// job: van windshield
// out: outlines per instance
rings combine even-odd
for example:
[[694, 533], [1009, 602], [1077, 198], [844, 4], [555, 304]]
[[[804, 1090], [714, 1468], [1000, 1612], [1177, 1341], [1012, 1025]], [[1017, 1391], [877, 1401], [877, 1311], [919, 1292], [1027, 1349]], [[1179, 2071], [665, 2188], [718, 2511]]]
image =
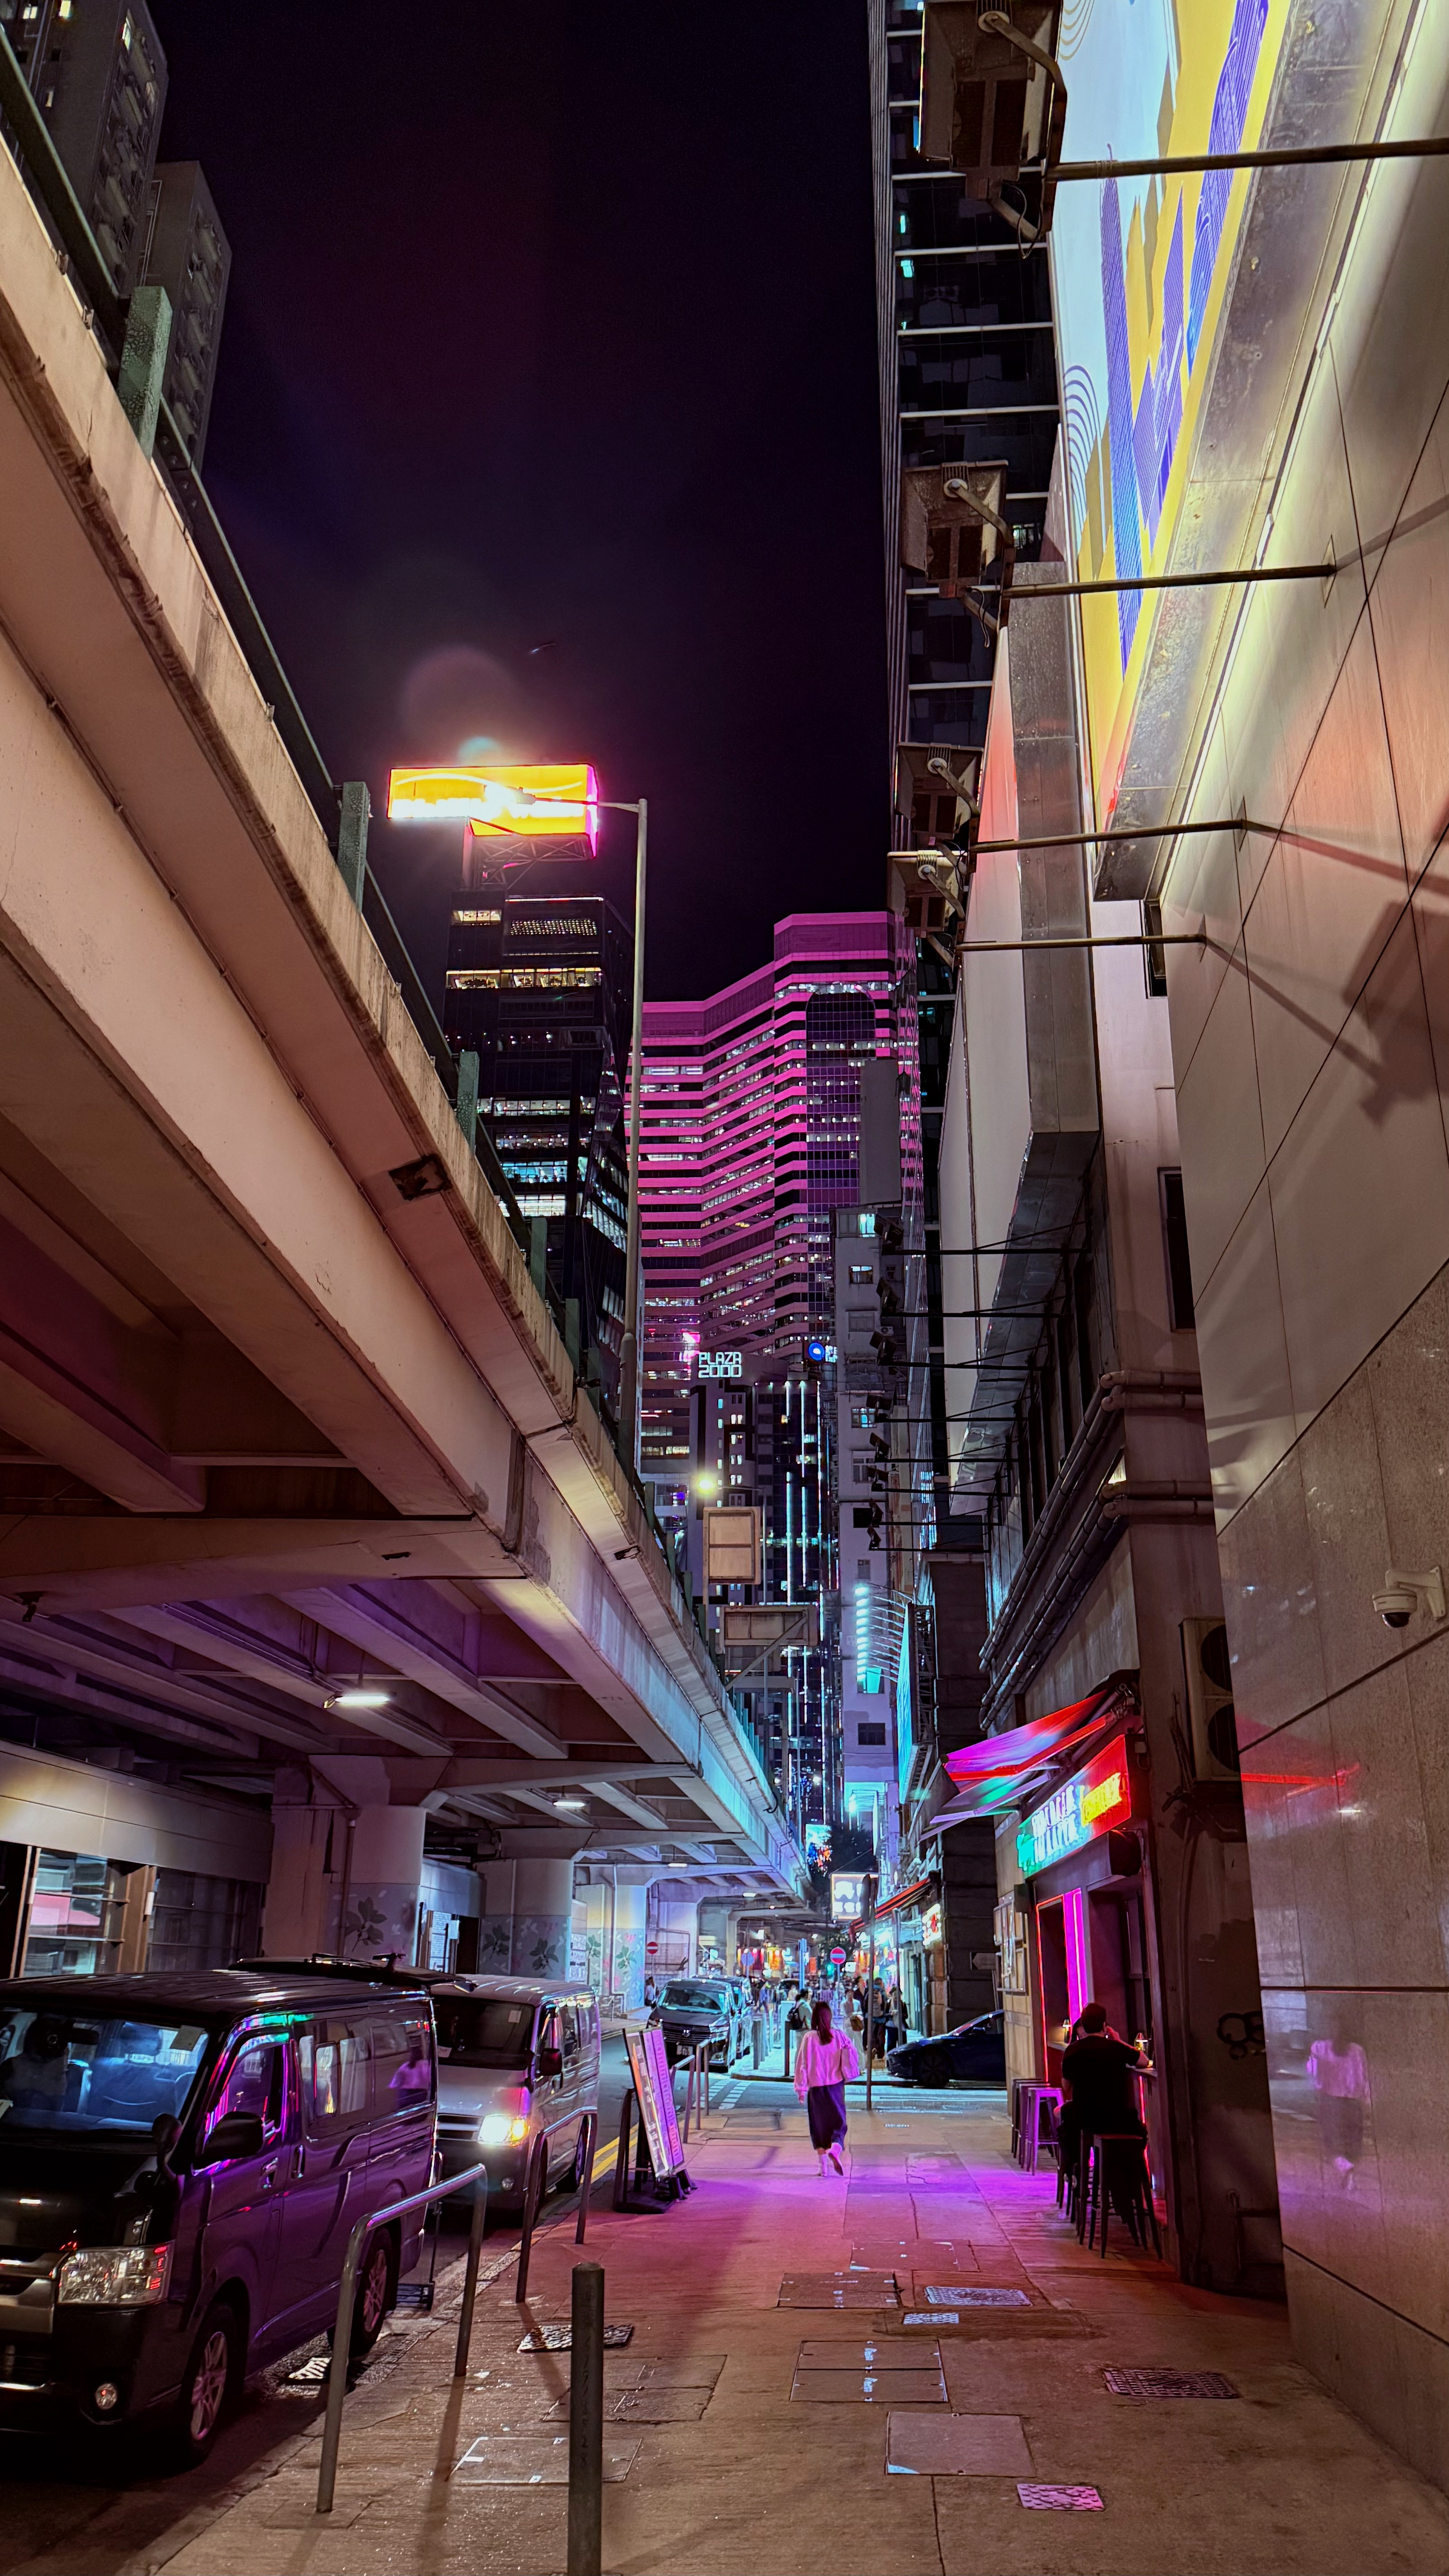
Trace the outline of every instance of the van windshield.
[[529, 2063], [535, 2011], [533, 2002], [481, 1997], [460, 2001], [435, 1996], [435, 2016], [439, 2059], [453, 2065], [498, 2068], [525, 2068]]
[[208, 2033], [200, 2026], [43, 2009], [0, 2012], [0, 2134], [18, 2129], [93, 2133], [104, 2130], [150, 2132], [158, 2117], [182, 2118], [207, 2049]]
[[665, 1988], [662, 2001], [667, 2006], [701, 2009], [717, 2013], [727, 2010], [727, 1999], [723, 1989], [687, 1981], [671, 1981]]

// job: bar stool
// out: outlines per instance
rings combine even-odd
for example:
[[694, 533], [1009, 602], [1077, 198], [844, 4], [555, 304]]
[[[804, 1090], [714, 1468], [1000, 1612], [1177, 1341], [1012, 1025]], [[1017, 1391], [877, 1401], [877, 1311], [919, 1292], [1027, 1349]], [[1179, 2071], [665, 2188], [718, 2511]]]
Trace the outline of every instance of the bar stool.
[[1146, 2160], [1146, 2142], [1138, 2131], [1118, 2133], [1104, 2132], [1082, 2138], [1077, 2221], [1078, 2240], [1095, 2243], [1099, 2216], [1101, 2233], [1100, 2254], [1105, 2259], [1112, 2185], [1116, 2185], [1125, 2205], [1123, 2213], [1132, 2241], [1145, 2249], [1149, 2227], [1156, 2253], [1161, 2256], [1161, 2242]]
[[[1019, 2161], [1028, 2172], [1036, 2172], [1041, 2147], [1053, 2145], [1052, 2114], [1059, 2111], [1062, 2099], [1061, 2086], [1029, 2083], [1022, 2087]], [[1044, 2112], [1048, 2118], [1047, 2135], [1042, 2136], [1042, 2123]]]
[[1046, 2135], [1041, 2144], [1051, 2155], [1056, 2168], [1056, 2207], [1070, 2218], [1075, 2213], [1075, 2167], [1068, 2148], [1064, 2146], [1062, 2132], [1065, 2105], [1060, 2100], [1047, 2102], [1045, 2107]]

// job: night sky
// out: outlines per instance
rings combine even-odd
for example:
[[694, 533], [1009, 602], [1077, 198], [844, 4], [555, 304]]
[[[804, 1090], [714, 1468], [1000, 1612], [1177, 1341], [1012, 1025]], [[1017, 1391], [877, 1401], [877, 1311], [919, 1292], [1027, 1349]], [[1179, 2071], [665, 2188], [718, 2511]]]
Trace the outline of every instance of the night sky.
[[[334, 777], [365, 776], [379, 805], [391, 760], [453, 757], [469, 737], [496, 740], [500, 757], [591, 756], [607, 793], [650, 798], [649, 993], [660, 999], [705, 993], [767, 958], [772, 920], [790, 910], [882, 904], [888, 792], [866, 40], [864, 0], [778, 0], [734, 9], [691, 0], [451, 0], [417, 13], [362, 0], [151, 0], [171, 72], [162, 157], [201, 159], [233, 245], [233, 270], [205, 468], [207, 484]], [[373, 828], [372, 857], [435, 993], [460, 835]], [[631, 901], [632, 824], [614, 817], [601, 873], [608, 890]]]

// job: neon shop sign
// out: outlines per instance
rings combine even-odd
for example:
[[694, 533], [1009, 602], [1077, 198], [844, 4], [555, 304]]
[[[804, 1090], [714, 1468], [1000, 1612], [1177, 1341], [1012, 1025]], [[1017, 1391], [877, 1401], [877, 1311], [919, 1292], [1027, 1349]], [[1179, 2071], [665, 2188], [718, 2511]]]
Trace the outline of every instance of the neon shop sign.
[[1095, 1840], [1131, 1815], [1129, 1766], [1126, 1735], [1118, 1737], [1022, 1824], [1017, 1837], [1018, 1864], [1024, 1876], [1033, 1876], [1063, 1857]]

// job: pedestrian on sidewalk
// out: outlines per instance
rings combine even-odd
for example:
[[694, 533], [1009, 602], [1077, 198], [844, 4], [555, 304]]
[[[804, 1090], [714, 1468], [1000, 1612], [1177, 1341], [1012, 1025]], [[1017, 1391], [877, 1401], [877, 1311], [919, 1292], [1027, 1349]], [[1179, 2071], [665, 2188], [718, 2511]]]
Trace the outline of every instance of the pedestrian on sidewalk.
[[[1076, 2166], [1085, 2139], [1104, 2134], [1147, 2138], [1132, 2078], [1146, 2064], [1138, 2048], [1125, 2043], [1109, 2025], [1106, 2009], [1094, 2001], [1084, 2006], [1061, 2061], [1064, 2098], [1059, 2118], [1058, 2155], [1068, 2167]], [[1112, 2200], [1125, 2220], [1128, 2213], [1119, 2176], [1113, 2179]]]
[[827, 2155], [837, 2174], [845, 2172], [839, 2148], [848, 2134], [844, 2084], [859, 2077], [860, 2065], [853, 2039], [846, 2030], [834, 2030], [830, 2005], [822, 2000], [814, 2006], [810, 2030], [800, 2043], [794, 2078], [797, 2095], [806, 2102], [811, 2141], [818, 2153], [821, 2178], [827, 2178]]

